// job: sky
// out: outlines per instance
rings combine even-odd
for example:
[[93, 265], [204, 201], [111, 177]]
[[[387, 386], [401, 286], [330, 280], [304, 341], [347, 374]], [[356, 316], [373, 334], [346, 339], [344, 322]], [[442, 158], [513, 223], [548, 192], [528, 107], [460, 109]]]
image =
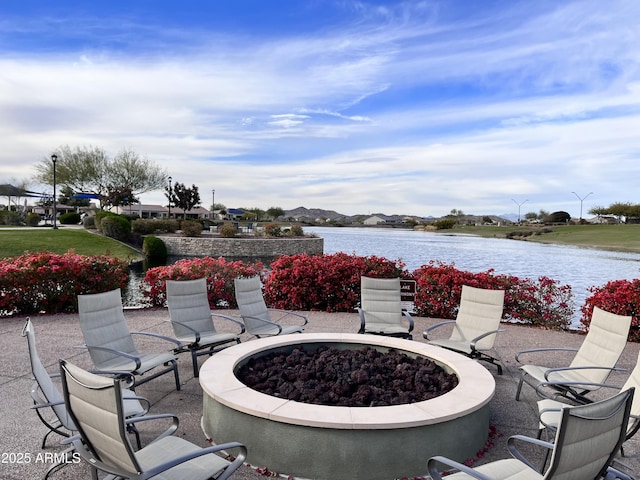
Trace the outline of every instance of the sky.
[[[81, 0], [2, 0], [0, 10], [0, 184], [32, 179], [36, 165], [61, 146], [102, 148], [111, 156], [129, 148], [160, 167], [177, 182], [198, 187], [204, 207], [219, 202], [230, 208], [323, 208], [349, 215], [375, 213], [442, 217], [455, 209], [474, 215], [563, 211], [589, 218], [588, 209], [618, 202], [640, 203], [640, 3], [636, 0], [482, 0], [361, 1], [349, 0], [115, 0], [96, 2]], [[141, 195], [143, 204], [167, 204], [162, 190]], [[30, 183], [31, 190], [53, 189]]]

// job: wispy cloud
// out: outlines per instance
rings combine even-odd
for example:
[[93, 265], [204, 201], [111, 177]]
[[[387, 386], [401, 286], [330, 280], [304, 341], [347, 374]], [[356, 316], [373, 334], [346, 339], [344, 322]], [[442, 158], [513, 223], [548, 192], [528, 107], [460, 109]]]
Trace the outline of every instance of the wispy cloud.
[[[392, 210], [423, 215], [448, 213], [453, 207], [482, 214], [508, 211], [512, 196], [528, 197], [530, 209], [575, 210], [573, 190], [596, 191], [589, 200], [600, 205], [635, 199], [640, 120], [640, 4], [631, 0], [555, 2], [471, 2], [459, 1], [389, 2], [375, 5], [365, 2], [307, 3], [303, 7], [269, 6], [270, 26], [248, 15], [246, 22], [229, 16], [235, 28], [225, 29], [223, 10], [192, 15], [135, 9], [106, 11], [110, 6], [86, 7], [81, 15], [71, 10], [52, 9], [43, 1], [38, 15], [7, 11], [0, 21], [0, 134], [5, 141], [0, 157], [0, 179], [29, 178], [33, 165], [60, 145], [99, 145], [113, 154], [123, 148], [132, 148], [168, 169], [181, 182], [199, 185], [203, 191], [216, 188], [216, 198], [230, 206], [328, 207], [346, 213]], [[162, 191], [144, 197], [145, 202], [163, 202]], [[300, 23], [292, 26], [283, 20], [290, 17]]]

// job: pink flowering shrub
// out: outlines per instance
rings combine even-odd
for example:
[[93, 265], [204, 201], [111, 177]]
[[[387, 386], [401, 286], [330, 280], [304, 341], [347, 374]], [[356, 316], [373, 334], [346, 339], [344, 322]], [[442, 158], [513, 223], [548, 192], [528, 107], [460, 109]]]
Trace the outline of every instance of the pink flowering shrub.
[[147, 270], [143, 283], [145, 287], [144, 294], [151, 306], [164, 306], [166, 302], [166, 280], [191, 280], [205, 277], [207, 281], [208, 297], [211, 308], [236, 308], [237, 304], [235, 298], [234, 279], [239, 276], [254, 276], [263, 274], [263, 265], [260, 261], [255, 264], [245, 264], [240, 261], [227, 261], [221, 257], [217, 259], [210, 257], [197, 258], [180, 260], [172, 265], [152, 268]]
[[360, 277], [364, 275], [379, 278], [392, 278], [399, 277], [410, 278], [410, 274], [404, 270], [404, 264], [399, 260], [393, 261], [380, 257], [373, 256], [365, 257], [340, 253], [319, 255], [300, 254], [280, 257], [271, 264], [271, 270], [266, 279], [264, 294], [266, 303], [273, 308], [296, 310], [316, 310], [329, 312], [354, 311], [359, 304], [360, 298]]
[[83, 256], [70, 251], [62, 255], [47, 252], [27, 253], [17, 257], [0, 259], [0, 315], [72, 312], [77, 312], [77, 295], [103, 292], [119, 288], [125, 288], [128, 282], [128, 265], [124, 260], [103, 256]]
[[596, 306], [608, 312], [620, 315], [632, 316], [632, 320], [628, 340], [634, 342], [640, 342], [640, 279], [626, 280], [613, 280], [600, 287], [593, 286], [588, 289], [593, 294], [585, 300], [585, 304], [581, 308], [582, 316], [580, 322], [588, 331], [594, 306]]
[[463, 285], [480, 288], [505, 290], [504, 319], [552, 329], [567, 329], [570, 325], [574, 308], [572, 288], [568, 285], [558, 285], [557, 281], [542, 276], [536, 281], [508, 275], [495, 275], [491, 269], [484, 272], [474, 273], [456, 269], [453, 264], [432, 261], [413, 271], [413, 277], [416, 281], [415, 307], [418, 314], [422, 316], [450, 319], [454, 319], [457, 313]]

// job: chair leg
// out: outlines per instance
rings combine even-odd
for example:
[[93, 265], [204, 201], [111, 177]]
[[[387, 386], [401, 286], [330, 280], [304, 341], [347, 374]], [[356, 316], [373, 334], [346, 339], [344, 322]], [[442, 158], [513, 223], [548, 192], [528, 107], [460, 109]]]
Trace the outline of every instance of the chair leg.
[[170, 363], [172, 364], [173, 368], [175, 381], [176, 389], [177, 391], [181, 390], [177, 361], [173, 359]]
[[524, 382], [524, 374], [522, 374], [519, 381], [516, 394], [516, 401], [519, 401], [520, 399], [521, 390]]
[[194, 378], [198, 378], [199, 376], [199, 371], [197, 357], [197, 352], [194, 348], [191, 351], [192, 360], [193, 374]]

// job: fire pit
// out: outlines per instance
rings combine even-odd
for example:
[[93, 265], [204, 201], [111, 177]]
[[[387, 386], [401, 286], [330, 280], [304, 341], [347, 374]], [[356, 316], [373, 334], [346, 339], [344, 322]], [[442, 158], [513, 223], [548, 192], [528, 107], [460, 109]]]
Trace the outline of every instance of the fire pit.
[[[317, 479], [353, 478], [384, 479], [419, 476], [426, 474], [426, 461], [432, 455], [443, 455], [462, 461], [474, 456], [486, 443], [489, 424], [489, 402], [494, 395], [495, 385], [493, 377], [482, 365], [459, 354], [418, 342], [379, 336], [351, 334], [301, 334], [255, 340], [225, 349], [205, 362], [200, 371], [200, 383], [203, 389], [203, 429], [216, 443], [239, 441], [248, 446], [248, 460], [251, 464], [297, 477]], [[313, 349], [322, 346], [348, 350], [370, 347], [383, 351], [393, 349], [414, 357], [427, 357], [458, 378], [458, 385], [448, 393], [426, 401], [392, 406], [362, 407], [325, 406], [298, 402], [259, 393], [243, 384], [236, 376], [236, 371], [253, 358], [260, 357], [274, 351], [288, 352], [301, 345]]]

